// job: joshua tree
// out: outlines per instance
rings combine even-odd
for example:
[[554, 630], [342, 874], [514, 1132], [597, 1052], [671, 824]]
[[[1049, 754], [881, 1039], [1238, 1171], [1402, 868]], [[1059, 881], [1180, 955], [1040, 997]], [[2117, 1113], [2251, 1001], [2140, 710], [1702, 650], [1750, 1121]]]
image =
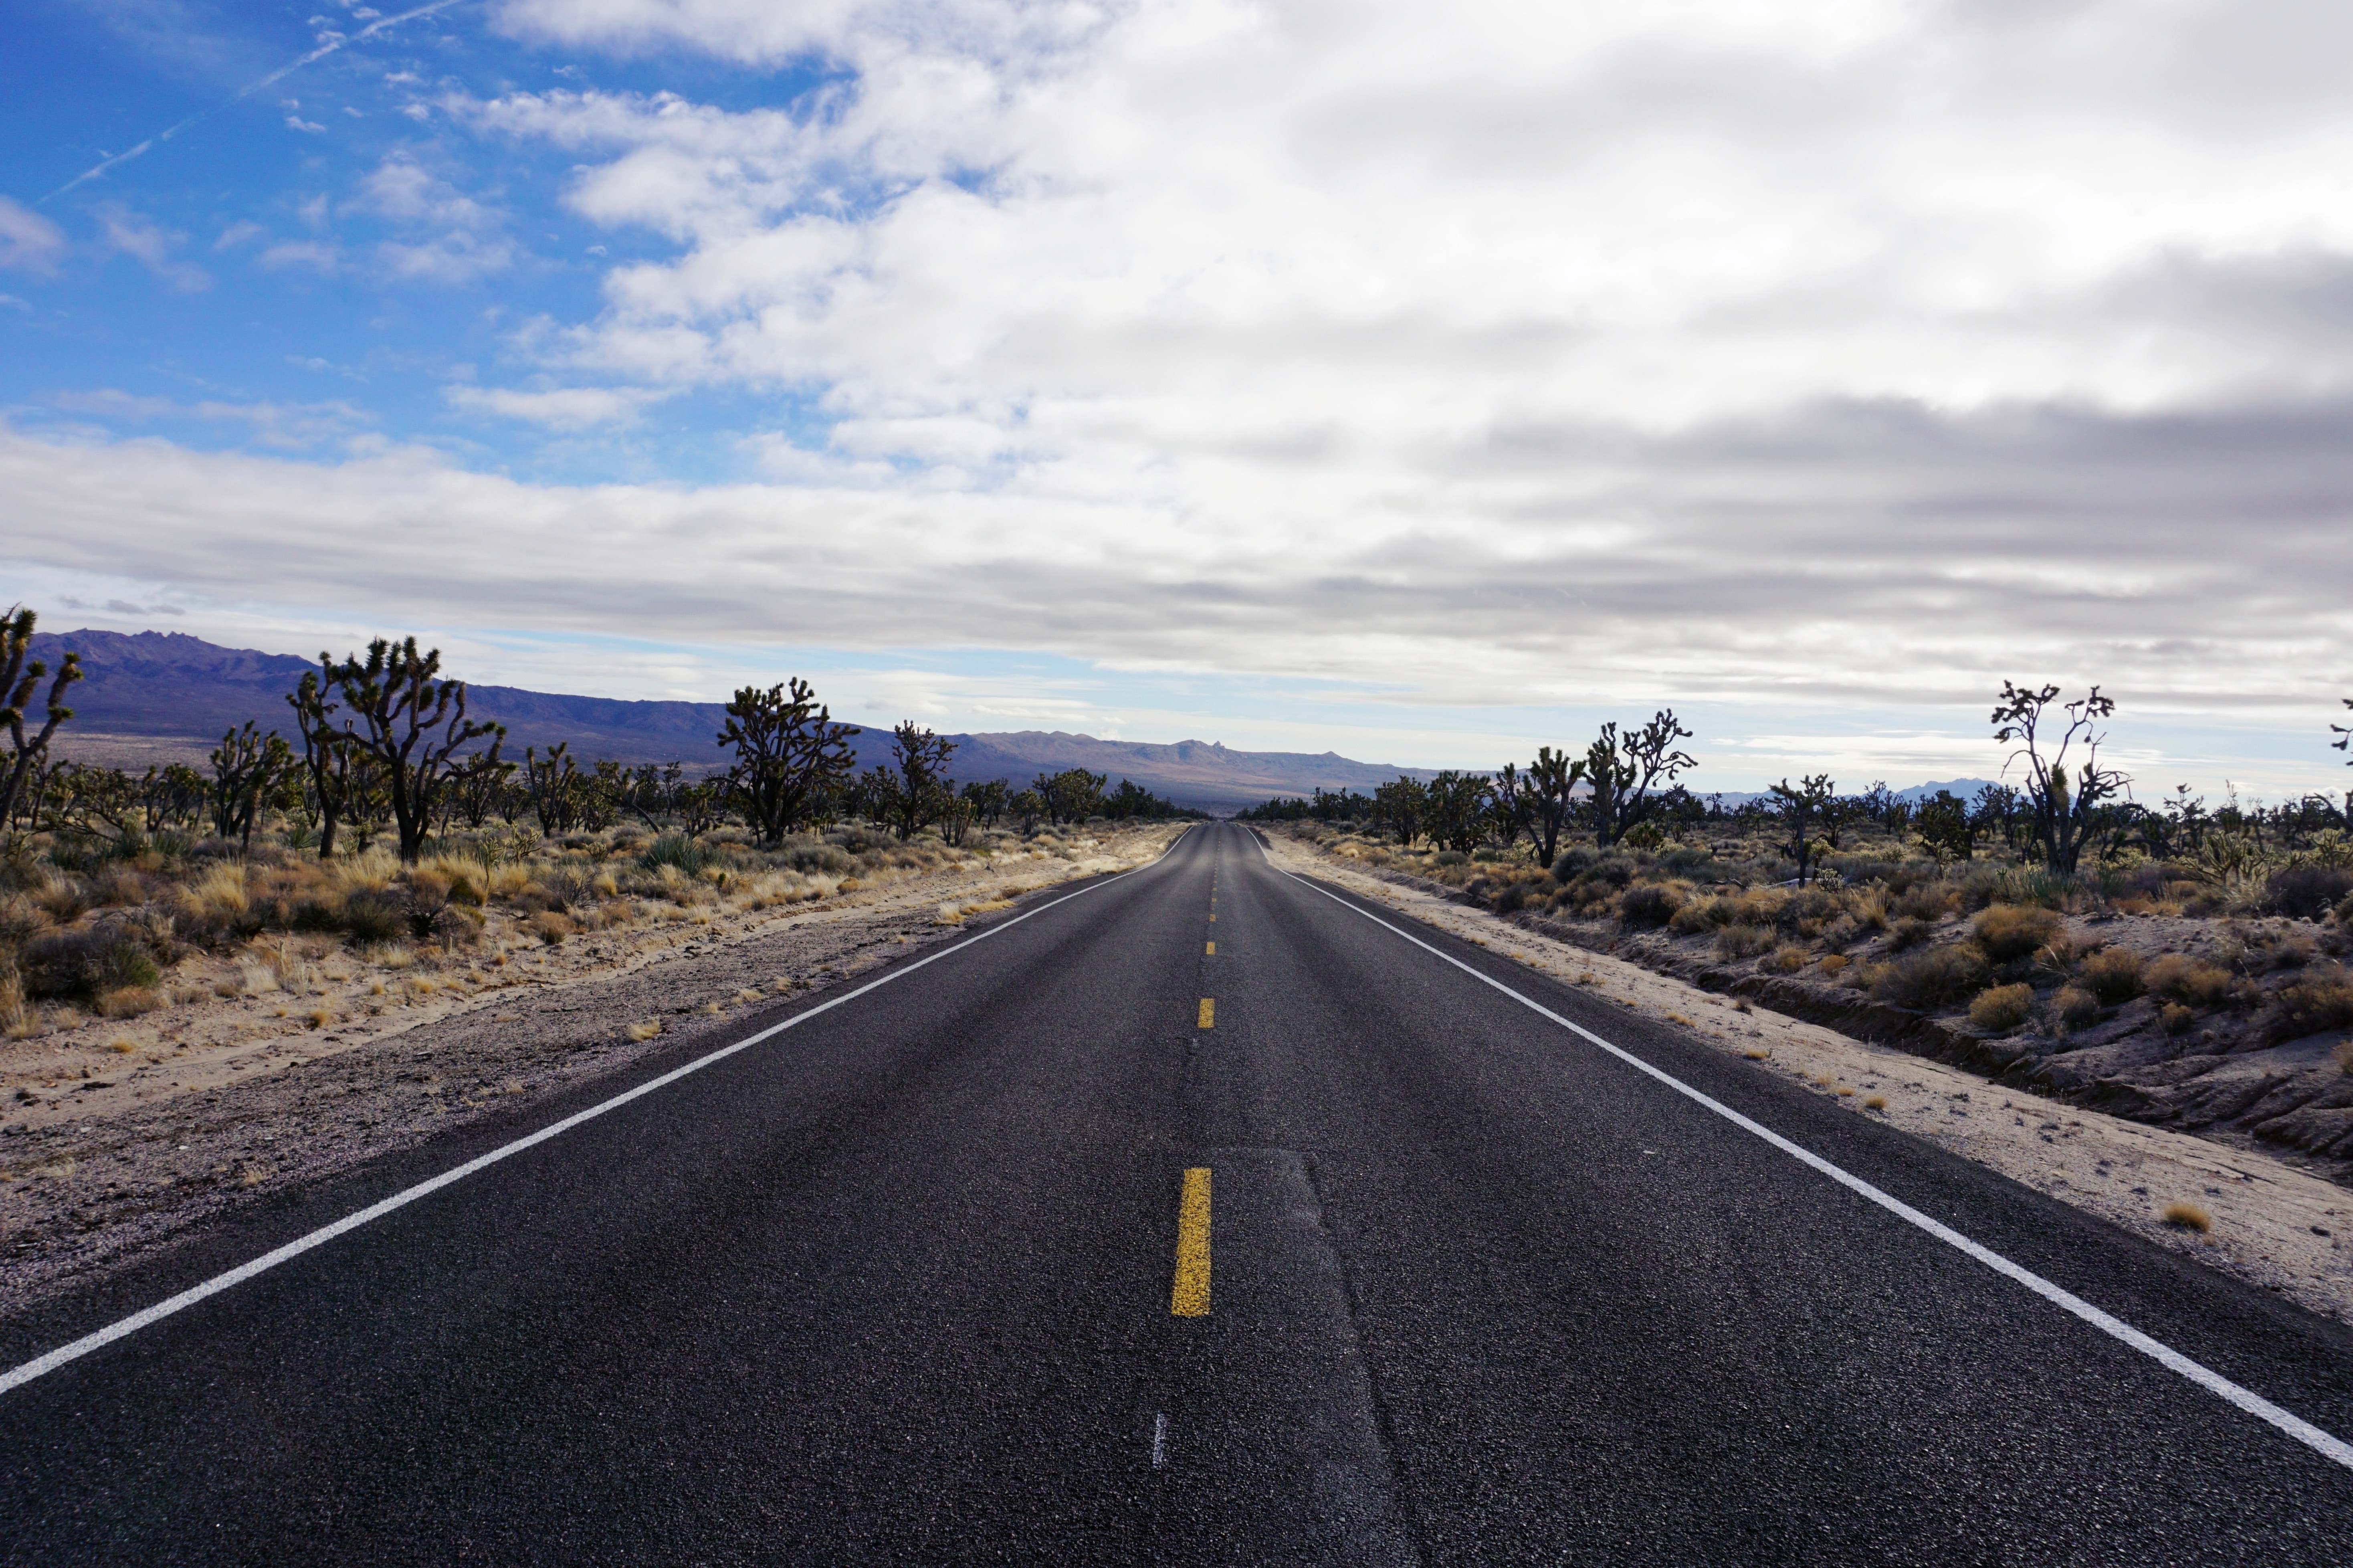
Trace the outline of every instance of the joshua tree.
[[[2052, 683], [2031, 692], [2005, 681], [2002, 694], [1989, 718], [1998, 741], [2020, 743], [2005, 766], [2025, 759], [2024, 786], [2032, 829], [2047, 863], [2056, 872], [2073, 874], [2100, 804], [2120, 794], [2129, 781], [2125, 775], [2097, 767], [2097, 749], [2105, 737], [2095, 729], [2096, 723], [2112, 715], [2116, 704], [2094, 685], [2086, 697], [2062, 705], [2066, 720], [2048, 758], [2042, 753], [2051, 737], [2038, 734], [2062, 688]], [[2084, 747], [2084, 760], [2071, 777], [2066, 762], [2069, 748], [2080, 741]]]
[[1556, 857], [1561, 832], [1570, 817], [1574, 787], [1586, 777], [1587, 760], [1571, 758], [1564, 752], [1556, 753], [1549, 746], [1542, 747], [1518, 786], [1527, 816], [1526, 829], [1536, 850], [1539, 866], [1549, 869]]
[[1933, 798], [1920, 802], [1913, 817], [1923, 843], [1941, 862], [1951, 860], [1968, 861], [1973, 858], [1975, 832], [1967, 803], [1947, 789], [1939, 789]]
[[[329, 698], [329, 687], [322, 683], [321, 673], [306, 672], [295, 691], [285, 698], [294, 712], [304, 751], [303, 764], [320, 820], [319, 855], [322, 861], [332, 857], [337, 829], [349, 810], [353, 748], [348, 725], [339, 731], [332, 721], [341, 705]], [[333, 665], [322, 657], [322, 668], [330, 683], [333, 678]]]
[[1007, 780], [966, 781], [961, 791], [963, 800], [970, 805], [984, 825], [993, 827], [1008, 810], [1009, 786]]
[[543, 835], [552, 836], [571, 831], [578, 822], [586, 776], [580, 774], [568, 752], [568, 742], [557, 743], [544, 759], [538, 758], [534, 747], [527, 747], [524, 769], [529, 795]]
[[211, 814], [217, 837], [237, 836], [248, 853], [259, 807], [268, 789], [293, 765], [290, 747], [273, 730], [261, 735], [255, 722], [248, 720], [241, 728], [229, 730], [209, 756], [214, 776], [209, 793]]
[[1058, 826], [1067, 822], [1081, 822], [1100, 810], [1108, 775], [1092, 773], [1083, 768], [1070, 768], [1050, 776], [1040, 774], [1033, 782], [1031, 789], [1039, 798], [1051, 822]]
[[49, 674], [46, 662], [28, 658], [37, 614], [19, 605], [0, 618], [0, 694], [5, 694], [5, 707], [0, 707], [0, 724], [8, 731], [14, 753], [0, 801], [0, 827], [10, 822], [28, 775], [45, 758], [48, 743], [58, 728], [73, 715], [61, 701], [69, 685], [82, 678], [78, 654], [65, 652], [46, 699], [45, 722], [29, 740], [26, 735], [26, 713], [40, 682]]
[[1426, 788], [1427, 820], [1431, 836], [1450, 850], [1467, 853], [1487, 835], [1493, 790], [1489, 781], [1481, 775], [1451, 769], [1439, 772]]
[[1786, 779], [1770, 787], [1770, 792], [1780, 800], [1782, 815], [1791, 829], [1791, 848], [1799, 871], [1798, 882], [1802, 885], [1809, 878], [1814, 842], [1810, 836], [1810, 829], [1829, 812], [1835, 798], [1834, 785], [1827, 774], [1802, 777], [1798, 786], [1792, 787]]
[[362, 727], [351, 729], [349, 743], [375, 765], [396, 825], [401, 860], [413, 863], [418, 858], [441, 791], [458, 753], [487, 736], [489, 756], [495, 757], [506, 733], [502, 726], [467, 718], [465, 683], [438, 678], [440, 654], [438, 649], [420, 654], [413, 636], [397, 644], [380, 638], [371, 642], [365, 662], [353, 657], [339, 664], [321, 654], [325, 680]]
[[889, 813], [899, 839], [909, 840], [926, 824], [939, 820], [955, 800], [944, 771], [955, 747], [955, 743], [910, 720], [900, 723], [892, 732], [892, 753], [898, 774], [889, 803]]
[[1430, 811], [1430, 793], [1422, 782], [1402, 774], [1398, 779], [1377, 787], [1375, 793], [1375, 815], [1398, 833], [1402, 846], [1410, 848], [1421, 832]]
[[1605, 724], [1586, 754], [1585, 777], [1591, 786], [1597, 844], [1606, 849], [1656, 811], [1658, 801], [1651, 792], [1659, 784], [1672, 785], [1678, 774], [1697, 765], [1694, 758], [1673, 747], [1678, 739], [1692, 737], [1671, 710], [1661, 710], [1641, 729], [1620, 736], [1616, 723]]
[[858, 727], [831, 723], [828, 709], [816, 702], [813, 688], [797, 677], [764, 692], [754, 687], [741, 688], [727, 707], [728, 721], [716, 738], [735, 750], [737, 760], [726, 778], [727, 793], [751, 826], [771, 845], [780, 842], [786, 833], [817, 816], [828, 794], [854, 768], [856, 758], [848, 742], [861, 732]]

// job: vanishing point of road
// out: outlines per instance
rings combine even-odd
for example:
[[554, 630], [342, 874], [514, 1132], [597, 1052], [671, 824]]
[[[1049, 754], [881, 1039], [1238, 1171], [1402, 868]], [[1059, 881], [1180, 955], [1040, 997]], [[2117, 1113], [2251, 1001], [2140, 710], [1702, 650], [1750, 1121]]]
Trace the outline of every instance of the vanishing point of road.
[[554, 1104], [469, 1128], [259, 1206], [203, 1239], [1, 1327], [0, 1561], [15, 1563], [1496, 1563], [2347, 1564], [2353, 1542], [2353, 1333], [1567, 985], [1273, 866], [1245, 827], [1195, 827], [1153, 866], [1051, 893], [860, 988], [786, 1005]]

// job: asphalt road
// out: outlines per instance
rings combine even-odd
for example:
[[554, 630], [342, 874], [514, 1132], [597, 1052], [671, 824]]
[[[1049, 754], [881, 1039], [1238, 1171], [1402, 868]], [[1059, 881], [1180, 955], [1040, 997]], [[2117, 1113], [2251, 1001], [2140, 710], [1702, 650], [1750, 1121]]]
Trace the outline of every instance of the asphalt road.
[[[1272, 870], [1245, 828], [1196, 828], [1158, 865], [1104, 882], [0, 1394], [0, 1561], [10, 1563], [2353, 1563], [2353, 1472], [1315, 888]], [[2353, 1335], [1571, 988], [1416, 926], [1415, 936], [2331, 1434], [2353, 1435]], [[0, 1330], [0, 1365], [14, 1366], [628, 1086], [627, 1079], [501, 1127], [479, 1127], [261, 1208], [202, 1244]], [[1208, 1311], [1174, 1312], [1186, 1171], [1208, 1171]]]

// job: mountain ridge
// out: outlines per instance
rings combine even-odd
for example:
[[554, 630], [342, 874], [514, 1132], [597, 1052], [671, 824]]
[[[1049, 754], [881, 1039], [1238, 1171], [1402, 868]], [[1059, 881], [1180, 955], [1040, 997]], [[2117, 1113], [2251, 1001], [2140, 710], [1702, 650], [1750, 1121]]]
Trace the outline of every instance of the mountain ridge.
[[[80, 739], [135, 737], [201, 749], [248, 721], [291, 734], [291, 715], [284, 696], [315, 663], [301, 657], [226, 648], [181, 632], [126, 633], [87, 630], [35, 635], [33, 655], [55, 664], [63, 651], [79, 653], [85, 673], [68, 699], [77, 715], [56, 742], [59, 756], [73, 755]], [[1403, 773], [1427, 780], [1435, 770], [1360, 763], [1335, 753], [1252, 752], [1191, 738], [1169, 744], [1111, 740], [1070, 732], [1028, 731], [950, 735], [958, 747], [948, 770], [958, 780], [1008, 778], [1019, 787], [1036, 773], [1079, 768], [1128, 779], [1181, 804], [1226, 809], [1322, 789], [1366, 791]], [[566, 744], [583, 758], [607, 758], [628, 764], [680, 762], [708, 769], [725, 760], [715, 736], [724, 720], [724, 704], [670, 700], [628, 700], [548, 693], [469, 682], [469, 714], [507, 725], [510, 751]], [[889, 727], [862, 726], [854, 745], [862, 768], [881, 761], [889, 747]]]

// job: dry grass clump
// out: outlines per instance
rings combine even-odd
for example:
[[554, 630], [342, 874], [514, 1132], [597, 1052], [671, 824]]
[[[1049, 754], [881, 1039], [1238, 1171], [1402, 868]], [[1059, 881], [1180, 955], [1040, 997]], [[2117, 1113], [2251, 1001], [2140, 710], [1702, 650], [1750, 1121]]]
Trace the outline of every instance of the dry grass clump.
[[1874, 1111], [1885, 1111], [1889, 1102], [1883, 1095], [1873, 1095], [1862, 1101], [1865, 1108]]
[[2125, 947], [2110, 946], [2093, 954], [2082, 963], [2080, 973], [2083, 983], [2104, 1005], [2117, 1006], [2141, 994], [2143, 988], [2143, 961], [2139, 954]]
[[1968, 1017], [1972, 1026], [1988, 1033], [2005, 1033], [2023, 1025], [2030, 1016], [2034, 998], [2033, 988], [2028, 984], [2021, 982], [1988, 988], [1980, 992], [1970, 1004]]
[[2088, 991], [2072, 984], [2061, 989], [2052, 1000], [2052, 1015], [2063, 1027], [2072, 1030], [2087, 1026], [2098, 1019], [2101, 1008], [2097, 998]]
[[1761, 967], [1785, 974], [1795, 973], [1806, 968], [1812, 959], [1810, 948], [1790, 943], [1778, 948], [1766, 959]]
[[160, 1010], [165, 1005], [164, 995], [155, 986], [125, 986], [107, 991], [95, 998], [95, 1011], [99, 1016], [110, 1019], [135, 1017]]
[[1894, 962], [1877, 967], [1870, 988], [1875, 1000], [1916, 1011], [1932, 1011], [1976, 993], [1988, 980], [1988, 969], [1982, 955], [1970, 944], [1954, 943], [1926, 948]]
[[2308, 970], [2277, 994], [2278, 1013], [2266, 1029], [2267, 1037], [2275, 1043], [2330, 1030], [2353, 1026], [2353, 978], [2340, 968]]
[[1981, 910], [1973, 923], [1976, 938], [1990, 960], [1998, 964], [2030, 957], [2058, 936], [2063, 925], [2059, 915], [2040, 907], [1997, 904]]
[[634, 1042], [644, 1042], [653, 1039], [663, 1031], [663, 1022], [659, 1019], [649, 1019], [628, 1026], [625, 1032], [628, 1039]]
[[2161, 1215], [2167, 1224], [2191, 1231], [2202, 1234], [2211, 1233], [2213, 1224], [2211, 1215], [2200, 1206], [2181, 1201], [2168, 1203]]
[[2182, 953], [2163, 953], [2144, 970], [2143, 980], [2147, 991], [2193, 1007], [2217, 1005], [2230, 994], [2232, 978], [2228, 969]]
[[1747, 959], [1772, 949], [1777, 944], [1776, 933], [1768, 927], [1742, 924], [1725, 927], [1717, 932], [1715, 940], [1715, 951], [1719, 957], [1730, 961]]

